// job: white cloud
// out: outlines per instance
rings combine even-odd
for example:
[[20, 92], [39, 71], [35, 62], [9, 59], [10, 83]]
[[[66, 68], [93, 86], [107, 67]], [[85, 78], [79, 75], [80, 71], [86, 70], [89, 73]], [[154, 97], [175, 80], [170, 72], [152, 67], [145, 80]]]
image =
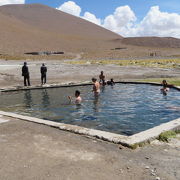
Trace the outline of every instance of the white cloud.
[[180, 38], [180, 14], [174, 13], [161, 12], [158, 6], [151, 7], [149, 11], [142, 21], [138, 23], [135, 21], [137, 20], [136, 16], [132, 10], [128, 5], [124, 6], [117, 7], [113, 13], [104, 18], [104, 20], [98, 18], [93, 14], [89, 12], [85, 12], [83, 16], [81, 16], [81, 7], [76, 4], [76, 3], [72, 1], [68, 1], [63, 4], [58, 8], [57, 9], [82, 18], [108, 29], [121, 35], [126, 37], [129, 36], [169, 36], [173, 37]]
[[99, 19], [93, 14], [89, 12], [85, 12], [83, 17], [81, 17], [95, 24], [100, 25], [101, 25], [101, 19]]
[[[142, 36], [171, 36], [180, 38], [180, 14], [174, 13], [161, 12], [158, 6], [154, 6], [153, 8], [152, 6], [150, 10], [144, 18], [137, 26], [134, 30], [135, 35]], [[130, 31], [129, 33], [131, 33]]]
[[115, 12], [112, 14], [108, 16], [104, 19], [103, 27], [107, 28], [108, 29], [113, 31], [122, 35], [125, 35], [127, 31], [131, 28], [133, 24], [136, 20], [136, 17], [134, 13], [129, 6], [122, 6], [117, 8], [116, 8]]
[[25, 0], [0, 0], [0, 7], [1, 5], [12, 4], [24, 4], [25, 2]]
[[72, 1], [68, 1], [64, 3], [58, 8], [55, 9], [57, 9], [70, 14], [76, 16], [77, 16], [89, 21], [98, 25], [101, 25], [101, 20], [97, 18], [96, 17], [95, 15], [89, 12], [85, 12], [83, 16], [79, 15], [81, 14], [81, 7], [74, 2]]
[[180, 15], [176, 13], [172, 13], [162, 12], [160, 11], [158, 6], [151, 7], [149, 11], [142, 21], [141, 22], [137, 24], [136, 21], [136, 17], [132, 10], [131, 10], [129, 6], [123, 6], [125, 7], [120, 7], [116, 9], [113, 15], [110, 15], [105, 18], [103, 26], [108, 29], [120, 34], [124, 36], [160, 36], [164, 37], [165, 36], [169, 36], [173, 37], [180, 38]]
[[72, 1], [67, 1], [69, 2], [66, 2], [63, 4], [58, 8], [57, 9], [70, 14], [76, 16], [80, 16], [81, 11], [81, 7], [76, 4], [76, 3]]

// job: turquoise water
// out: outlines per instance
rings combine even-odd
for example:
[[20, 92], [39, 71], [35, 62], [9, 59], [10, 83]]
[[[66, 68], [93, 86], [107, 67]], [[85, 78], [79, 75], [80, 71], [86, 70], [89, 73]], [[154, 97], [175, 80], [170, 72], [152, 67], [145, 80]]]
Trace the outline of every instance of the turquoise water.
[[[163, 123], [165, 123], [180, 117], [180, 92], [171, 88], [167, 96], [160, 93], [160, 86], [124, 84], [117, 84], [114, 86], [107, 86], [101, 89], [101, 93], [99, 97], [94, 97], [91, 86], [58, 88], [38, 90], [32, 90], [9, 93], [1, 93], [0, 98], [0, 109], [2, 110], [40, 118], [53, 121], [77, 125], [89, 128], [97, 129], [125, 135], [131, 135], [148, 129]], [[83, 101], [81, 105], [70, 104], [67, 95], [73, 95], [75, 90], [80, 90]]]

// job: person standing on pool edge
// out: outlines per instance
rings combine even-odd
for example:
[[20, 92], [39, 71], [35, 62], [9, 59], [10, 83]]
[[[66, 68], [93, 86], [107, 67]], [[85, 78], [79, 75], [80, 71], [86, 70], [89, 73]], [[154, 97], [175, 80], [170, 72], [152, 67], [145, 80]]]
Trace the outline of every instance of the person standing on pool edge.
[[93, 91], [95, 96], [98, 96], [100, 93], [100, 83], [98, 82], [96, 78], [92, 78], [92, 82], [94, 83], [93, 86], [93, 90], [91, 91]]
[[42, 85], [46, 83], [46, 78], [47, 68], [44, 63], [43, 63], [40, 69], [41, 75], [41, 83]]
[[29, 87], [30, 85], [30, 79], [29, 70], [27, 64], [27, 62], [24, 62], [24, 64], [22, 68], [22, 76], [24, 76], [24, 86], [27, 86], [27, 83]]

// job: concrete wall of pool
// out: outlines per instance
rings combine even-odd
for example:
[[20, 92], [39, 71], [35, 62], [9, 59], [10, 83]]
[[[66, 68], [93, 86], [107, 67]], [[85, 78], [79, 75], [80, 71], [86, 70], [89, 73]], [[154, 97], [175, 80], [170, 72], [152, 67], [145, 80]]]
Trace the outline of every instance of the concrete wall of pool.
[[[163, 132], [171, 130], [179, 130], [180, 128], [180, 118], [171, 121], [160, 125], [142, 132], [135, 134], [131, 136], [126, 136], [108, 132], [92, 129], [90, 129], [74, 125], [67, 124], [48, 121], [42, 119], [30, 117], [2, 111], [0, 111], [0, 115], [15, 118], [21, 120], [28, 121], [53, 127], [58, 129], [67, 131], [83, 135], [94, 137], [110, 142], [118, 144], [121, 144], [128, 147], [132, 147], [133, 145], [148, 141], [157, 137]], [[0, 92], [6, 92], [17, 91], [35, 89], [53, 88], [62, 87], [82, 86], [91, 85], [91, 83], [81, 83], [77, 84], [64, 84], [48, 85], [43, 87], [41, 86], [35, 86], [26, 88], [22, 87], [17, 87], [6, 89], [1, 89]], [[117, 82], [115, 83], [119, 83], [144, 84], [148, 84], [157, 86], [161, 85], [156, 83], [130, 82]], [[174, 88], [180, 91], [180, 87], [176, 87], [174, 86], [171, 88]]]

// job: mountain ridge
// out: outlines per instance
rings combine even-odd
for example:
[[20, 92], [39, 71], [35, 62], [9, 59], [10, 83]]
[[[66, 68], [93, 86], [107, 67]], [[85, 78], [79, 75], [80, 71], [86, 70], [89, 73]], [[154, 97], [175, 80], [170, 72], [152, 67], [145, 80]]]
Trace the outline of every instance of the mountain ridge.
[[[132, 56], [136, 55], [135, 51], [142, 56], [147, 55], [151, 51], [156, 51], [156, 46], [164, 51], [163, 48], [180, 48], [180, 39], [163, 37], [134, 37], [124, 38], [121, 36], [102, 27], [80, 18], [41, 4], [24, 4], [22, 5], [8, 5], [0, 6], [0, 25], [1, 23], [0, 32], [0, 54], [3, 53], [11, 54], [13, 53], [22, 54], [26, 52], [37, 51], [61, 51], [81, 53], [92, 53], [100, 55], [102, 52], [104, 57], [117, 54], [117, 57]], [[117, 49], [123, 49], [124, 50], [113, 52], [110, 50]]]

